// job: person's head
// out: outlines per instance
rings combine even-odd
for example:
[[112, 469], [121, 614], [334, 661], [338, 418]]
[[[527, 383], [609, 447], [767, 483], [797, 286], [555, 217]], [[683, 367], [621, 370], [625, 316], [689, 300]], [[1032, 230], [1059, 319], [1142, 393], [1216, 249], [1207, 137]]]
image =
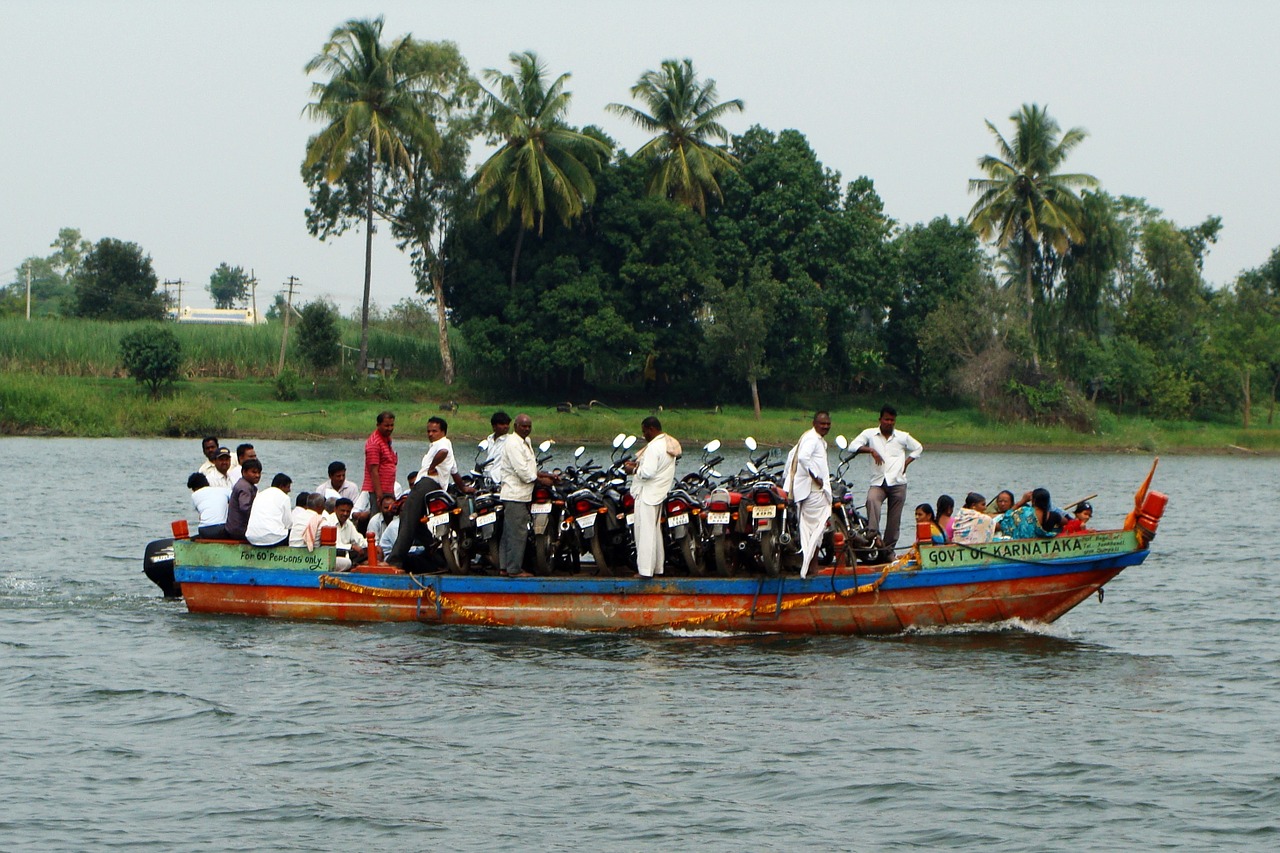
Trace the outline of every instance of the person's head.
[[214, 467], [219, 473], [224, 475], [229, 471], [231, 463], [231, 453], [229, 449], [225, 447], [219, 447], [216, 451], [216, 455], [213, 460]]
[[531, 433], [532, 427], [532, 423], [531, 419], [527, 414], [521, 413], [516, 416], [513, 422], [513, 431], [522, 439], [527, 439]]
[[1087, 502], [1083, 502], [1077, 506], [1075, 517], [1083, 522], [1087, 524], [1091, 520], [1093, 512], [1092, 506]]
[[211, 461], [215, 459], [216, 454], [219, 447], [219, 439], [215, 436], [206, 436], [202, 441], [202, 450], [207, 459]]
[[1051, 505], [1051, 500], [1050, 493], [1047, 489], [1041, 488], [1037, 488], [1032, 491], [1031, 503], [1034, 508], [1045, 512], [1049, 512]]
[[955, 505], [954, 499], [948, 495], [941, 495], [937, 501], [937, 517], [948, 517], [953, 514]]
[[347, 469], [344, 462], [339, 461], [334, 461], [329, 464], [328, 469], [328, 474], [331, 486], [336, 491], [340, 491], [345, 482]]
[[813, 428], [818, 435], [825, 437], [828, 433], [831, 427], [831, 418], [829, 412], [824, 410], [820, 410], [815, 413], [812, 422]]
[[382, 411], [377, 415], [376, 424], [376, 431], [386, 439], [390, 439], [394, 430], [395, 424], [395, 414], [389, 411]]
[[662, 433], [662, 427], [659, 419], [653, 416], [648, 416], [642, 421], [641, 426], [642, 434], [647, 441], [651, 440]]
[[1011, 491], [1007, 490], [1003, 490], [996, 495], [995, 504], [997, 511], [1001, 512], [1005, 512], [1011, 509], [1014, 503], [1014, 497]]
[[984, 496], [975, 492], [969, 492], [966, 497], [964, 505], [966, 509], [977, 510], [981, 510], [985, 508], [986, 504], [986, 500]]
[[918, 523], [926, 521], [931, 522], [935, 521], [934, 511], [931, 505], [927, 503], [921, 503], [915, 509], [915, 519]]
[[497, 411], [491, 417], [491, 422], [492, 432], [495, 438], [502, 436], [508, 433], [511, 427], [511, 418], [505, 411]]
[[209, 485], [207, 478], [204, 474], [196, 472], [190, 475], [187, 482], [187, 486], [192, 492]]
[[261, 462], [254, 457], [245, 461], [241, 467], [241, 477], [251, 484], [256, 486], [260, 482], [262, 474], [262, 469]]
[[349, 519], [353, 509], [353, 502], [350, 498], [341, 497], [336, 500], [333, 512], [338, 521], [339, 525], [345, 524]]
[[283, 473], [277, 473], [273, 478], [271, 482], [271, 486], [279, 489], [283, 492], [288, 493], [291, 489], [292, 480], [289, 476]]
[[295, 506], [299, 508], [307, 508], [310, 493], [301, 490], [295, 501]]
[[418, 471], [410, 471], [407, 476], [407, 480], [410, 490], [416, 482], [418, 474]]
[[897, 412], [893, 406], [887, 404], [881, 407], [879, 415], [879, 427], [882, 434], [888, 436], [892, 434], [895, 428]]
[[308, 494], [306, 506], [309, 510], [319, 513], [325, 509], [326, 500], [323, 494], [317, 492]]
[[389, 493], [384, 493], [381, 497], [379, 503], [379, 509], [383, 515], [388, 516], [392, 514], [395, 504], [395, 497]]
[[256, 451], [253, 445], [248, 443], [242, 443], [237, 446], [236, 451], [237, 463], [243, 466], [244, 462], [249, 459], [257, 459]]
[[448, 427], [447, 421], [437, 416], [433, 416], [427, 420], [427, 434], [429, 441], [434, 442], [447, 435]]

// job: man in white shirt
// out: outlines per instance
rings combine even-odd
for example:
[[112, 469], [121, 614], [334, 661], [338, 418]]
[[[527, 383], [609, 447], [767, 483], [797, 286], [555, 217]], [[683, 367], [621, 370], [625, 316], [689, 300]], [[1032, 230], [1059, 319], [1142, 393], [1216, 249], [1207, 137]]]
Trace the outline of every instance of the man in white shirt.
[[251, 459], [257, 460], [256, 451], [253, 445], [248, 443], [243, 443], [238, 445], [235, 452], [236, 456], [236, 461], [227, 474], [233, 486], [242, 477], [242, 468], [245, 462]]
[[354, 523], [350, 518], [353, 505], [352, 499], [343, 497], [337, 499], [332, 518], [332, 526], [336, 527], [335, 545], [337, 549], [336, 570], [346, 571], [363, 561], [367, 547], [366, 541], [359, 533]]
[[360, 497], [360, 490], [355, 483], [347, 479], [347, 468], [344, 462], [338, 461], [332, 461], [328, 467], [328, 479], [317, 485], [314, 491], [329, 497], [349, 499], [353, 504]]
[[273, 479], [270, 487], [258, 493], [253, 502], [245, 534], [247, 541], [251, 544], [263, 547], [274, 547], [287, 544], [292, 524], [292, 502], [289, 495], [292, 480], [286, 475], [278, 472]]
[[196, 471], [207, 476], [214, 470], [214, 460], [219, 449], [219, 439], [215, 436], [206, 436], [202, 441], [202, 450], [205, 460]]
[[221, 447], [216, 449], [212, 470], [205, 474], [210, 486], [227, 488], [228, 490], [234, 485], [234, 481], [230, 478], [231, 460], [231, 454], [229, 448]]
[[486, 456], [482, 471], [483, 475], [491, 481], [500, 485], [500, 474], [499, 470], [501, 458], [502, 448], [508, 438], [511, 424], [511, 417], [503, 411], [497, 411], [491, 417], [491, 424], [492, 432], [486, 439]]
[[321, 511], [325, 504], [325, 497], [319, 493], [306, 493], [300, 496], [300, 506], [293, 511], [288, 543], [290, 547], [303, 547], [312, 552], [319, 541], [319, 529], [321, 522]]
[[191, 491], [193, 504], [200, 516], [197, 533], [200, 538], [211, 539], [220, 539], [227, 538], [225, 527], [231, 490], [227, 488], [209, 486], [207, 479], [203, 474], [193, 473], [186, 482]]
[[448, 425], [444, 418], [432, 417], [427, 421], [427, 434], [431, 444], [422, 459], [418, 473], [419, 478], [429, 477], [439, 483], [441, 488], [447, 488], [451, 481], [461, 492], [468, 493], [474, 491], [460, 477], [452, 443], [447, 436]]
[[534, 482], [541, 482], [550, 486], [554, 481], [552, 475], [538, 471], [536, 455], [529, 439], [532, 428], [531, 418], [523, 413], [517, 415], [513, 422], [513, 434], [504, 442], [500, 464], [501, 489], [499, 494], [503, 504], [503, 529], [499, 553], [499, 564], [502, 574], [511, 577], [530, 577], [523, 567], [525, 550], [530, 528], [530, 507]]
[[826, 438], [831, 426], [831, 418], [827, 411], [817, 411], [812, 422], [812, 428], [803, 434], [787, 459], [784, 487], [794, 502], [798, 515], [802, 556], [801, 577], [807, 577], [831, 513], [832, 497]]
[[869, 453], [874, 461], [866, 505], [869, 528], [878, 531], [883, 503], [888, 500], [888, 509], [882, 541], [883, 547], [893, 550], [898, 540], [902, 510], [905, 504], [907, 484], [906, 470], [922, 453], [922, 445], [907, 433], [895, 430], [896, 409], [888, 404], [881, 408], [878, 428], [868, 429], [859, 434], [848, 447], [854, 453]]
[[675, 480], [676, 462], [682, 451], [678, 441], [662, 432], [660, 421], [651, 415], [642, 421], [642, 433], [646, 441], [645, 447], [624, 464], [624, 469], [634, 476], [631, 489], [635, 502], [633, 531], [636, 545], [638, 573], [645, 578], [662, 574], [665, 555], [661, 527], [661, 508]]

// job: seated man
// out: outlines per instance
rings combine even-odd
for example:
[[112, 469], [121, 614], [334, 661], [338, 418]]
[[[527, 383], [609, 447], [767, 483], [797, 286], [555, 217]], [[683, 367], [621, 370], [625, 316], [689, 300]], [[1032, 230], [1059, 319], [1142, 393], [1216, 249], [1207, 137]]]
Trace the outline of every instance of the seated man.
[[226, 538], [244, 540], [252, 505], [255, 500], [262, 472], [261, 462], [256, 459], [248, 459], [242, 467], [241, 476], [232, 487], [226, 524]]
[[347, 469], [345, 463], [338, 461], [332, 461], [328, 467], [328, 479], [317, 485], [314, 491], [329, 497], [329, 492], [333, 492], [333, 498], [344, 497], [354, 502], [360, 497], [360, 490], [354, 482], [347, 480]]
[[384, 493], [380, 502], [379, 511], [370, 518], [365, 532], [373, 535], [375, 544], [380, 542], [381, 537], [386, 528], [394, 519], [398, 511], [398, 507], [392, 494]]
[[278, 473], [273, 478], [271, 486], [257, 495], [253, 502], [245, 534], [247, 541], [251, 544], [263, 547], [274, 547], [285, 545], [288, 541], [292, 523], [291, 515], [292, 509], [289, 493], [292, 481], [286, 474]]
[[233, 485], [242, 475], [242, 469], [245, 463], [251, 459], [257, 460], [256, 450], [252, 444], [246, 443], [242, 443], [237, 446], [235, 453], [236, 459], [235, 463], [231, 466], [228, 476]]
[[366, 556], [367, 546], [366, 540], [359, 533], [354, 523], [350, 518], [354, 501], [346, 498], [339, 498], [336, 503], [333, 515], [334, 526], [336, 527], [336, 541], [337, 555], [336, 570], [346, 571], [363, 562]]
[[202, 452], [205, 458], [196, 472], [203, 474], [207, 477], [214, 469], [214, 462], [220, 443], [216, 436], [206, 436], [202, 441]]
[[953, 529], [953, 542], [957, 544], [975, 545], [989, 543], [993, 535], [993, 518], [985, 513], [986, 499], [980, 494], [971, 491], [966, 497], [964, 506], [955, 513]]
[[213, 464], [212, 471], [205, 475], [211, 486], [230, 488], [235, 484], [230, 475], [231, 463], [230, 452], [228, 448], [222, 447], [217, 449]]
[[303, 547], [312, 552], [319, 543], [319, 529], [321, 525], [321, 511], [325, 501], [324, 496], [318, 493], [304, 493], [305, 497], [301, 512], [295, 510], [293, 514], [293, 522], [290, 529], [289, 542], [289, 547]]
[[200, 538], [211, 539], [222, 539], [227, 537], [225, 526], [231, 492], [230, 488], [212, 487], [204, 474], [194, 473], [188, 478], [187, 485], [192, 492], [192, 502], [200, 517], [197, 534]]
[[310, 511], [308, 507], [308, 501], [311, 493], [302, 490], [294, 499], [292, 508], [290, 512], [290, 522], [289, 543], [290, 547], [304, 547], [299, 539], [296, 545], [293, 541], [295, 528], [305, 527], [310, 518]]

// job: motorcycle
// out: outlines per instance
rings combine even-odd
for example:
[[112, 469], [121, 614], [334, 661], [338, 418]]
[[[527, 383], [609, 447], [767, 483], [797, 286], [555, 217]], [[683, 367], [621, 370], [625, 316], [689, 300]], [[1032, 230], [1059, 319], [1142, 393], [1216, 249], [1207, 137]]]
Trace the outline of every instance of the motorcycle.
[[622, 466], [630, 457], [626, 453], [635, 443], [636, 437], [620, 433], [614, 437], [610, 468], [606, 469], [593, 469], [590, 463], [578, 469], [577, 487], [566, 498], [568, 512], [565, 522], [566, 534], [572, 523], [580, 552], [590, 552], [595, 563], [597, 575], [619, 574], [634, 564], [634, 541], [630, 531], [635, 519], [627, 510], [628, 504], [633, 507]]
[[480, 442], [473, 469], [474, 484], [478, 489], [472, 500], [471, 522], [473, 531], [471, 554], [485, 560], [494, 569], [498, 569], [502, 522], [502, 503], [497, 485], [483, 474], [482, 456], [487, 455], [489, 445], [487, 439]]
[[711, 487], [710, 475], [716, 475], [713, 467], [723, 461], [723, 456], [711, 458], [711, 454], [720, 448], [720, 440], [713, 440], [704, 446], [702, 463], [697, 471], [687, 474], [676, 483], [665, 499], [663, 524], [664, 550], [668, 561], [696, 576], [705, 575], [707, 570], [706, 549], [703, 520], [704, 516], [703, 501]]
[[[564, 510], [564, 501], [557, 494], [553, 486], [535, 482], [530, 507], [530, 536], [533, 545], [535, 573], [541, 575], [549, 575], [552, 569], [552, 561], [561, 518]], [[540, 471], [552, 456], [550, 450], [555, 440], [547, 439], [538, 445], [537, 467]]]
[[[867, 565], [884, 563], [892, 559], [892, 552], [882, 547], [878, 531], [870, 528], [866, 516], [858, 510], [858, 505], [851, 488], [845, 478], [847, 467], [857, 454], [848, 450], [848, 442], [844, 435], [837, 435], [836, 443], [840, 450], [838, 468], [833, 480], [832, 535], [837, 532], [845, 534], [846, 562], [851, 568], [857, 564]], [[833, 541], [833, 554], [836, 547]]]
[[[784, 563], [784, 550], [791, 550], [796, 538], [788, 524], [789, 499], [769, 471], [781, 468], [782, 462], [766, 462], [767, 453], [748, 463], [757, 475], [743, 492], [740, 513], [746, 538], [740, 545], [740, 551], [746, 546], [755, 552], [766, 575], [774, 577], [781, 575]], [[748, 437], [745, 441], [749, 451], [756, 451], [755, 438]]]

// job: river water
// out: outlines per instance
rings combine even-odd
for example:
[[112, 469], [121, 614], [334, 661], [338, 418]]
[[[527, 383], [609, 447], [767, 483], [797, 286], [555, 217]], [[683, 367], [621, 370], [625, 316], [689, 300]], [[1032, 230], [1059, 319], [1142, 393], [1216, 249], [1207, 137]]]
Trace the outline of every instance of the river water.
[[[180, 603], [164, 601], [140, 570], [143, 544], [191, 513], [184, 480], [200, 458], [198, 441], [3, 439], [0, 446], [6, 492], [25, 497], [0, 528], [0, 755], [0, 850], [763, 850], [980, 849], [984, 850], [1274, 850], [1280, 841], [1280, 623], [1277, 505], [1280, 459], [1172, 457], [1163, 460], [1154, 483], [1172, 497], [1151, 557], [1053, 626], [915, 634], [876, 639], [682, 634], [633, 636], [400, 625], [338, 625], [188, 615]], [[949, 494], [1047, 485], [1060, 503], [1094, 493], [1097, 526], [1117, 526], [1151, 460], [1138, 456], [927, 453], [912, 469], [909, 505]], [[360, 441], [257, 443], [267, 474], [283, 469], [308, 489], [335, 457], [358, 468]], [[406, 441], [401, 460], [416, 460], [425, 447]]]

